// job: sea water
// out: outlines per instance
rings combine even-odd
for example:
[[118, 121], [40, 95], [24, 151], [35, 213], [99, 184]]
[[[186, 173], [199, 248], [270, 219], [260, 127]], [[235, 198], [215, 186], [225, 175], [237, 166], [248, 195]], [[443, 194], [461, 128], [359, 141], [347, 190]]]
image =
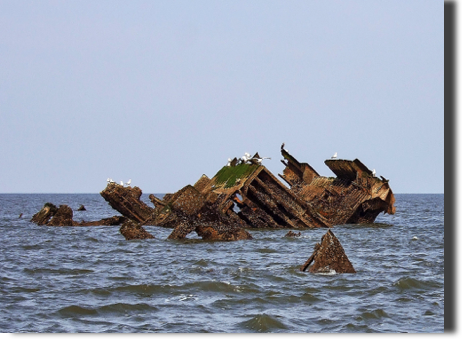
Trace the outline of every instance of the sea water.
[[[373, 224], [336, 225], [332, 229], [357, 273], [353, 274], [314, 274], [298, 270], [312, 254], [314, 246], [328, 230], [323, 228], [302, 230], [299, 238], [284, 237], [288, 230], [249, 229], [254, 240], [227, 242], [206, 242], [191, 233], [185, 241], [166, 240], [172, 229], [150, 226], [143, 227], [156, 239], [126, 241], [119, 231], [119, 226], [71, 227], [51, 227], [35, 225], [28, 220], [48, 202], [69, 205], [74, 211], [74, 221], [91, 221], [118, 215], [99, 194], [0, 194], [0, 235], [1, 239], [0, 266], [0, 332], [160, 332], [164, 333], [207, 332], [241, 333], [250, 332], [310, 333], [323, 332], [429, 332], [444, 332], [444, 194], [396, 194], [396, 215], [379, 215]], [[83, 204], [87, 211], [75, 211]]]

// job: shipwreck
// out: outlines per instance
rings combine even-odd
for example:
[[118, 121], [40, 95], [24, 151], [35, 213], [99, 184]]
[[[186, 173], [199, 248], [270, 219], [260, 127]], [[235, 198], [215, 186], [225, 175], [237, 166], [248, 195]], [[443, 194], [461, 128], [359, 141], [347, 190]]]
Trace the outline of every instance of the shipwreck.
[[205, 240], [239, 240], [253, 238], [245, 229], [260, 228], [289, 229], [297, 230], [316, 228], [330, 228], [336, 225], [352, 223], [373, 223], [380, 213], [395, 214], [395, 197], [389, 185], [389, 181], [382, 176], [378, 177], [359, 160], [327, 159], [325, 163], [336, 177], [321, 176], [311, 165], [299, 161], [282, 146], [281, 151], [284, 168], [278, 179], [262, 163], [263, 158], [257, 153], [252, 157], [247, 153], [241, 158], [232, 159], [211, 178], [203, 174], [193, 185], [187, 185], [175, 193], [165, 195], [162, 200], [151, 194], [149, 198], [154, 208], [141, 201], [142, 191], [138, 186], [122, 185], [109, 180], [107, 187], [99, 193], [121, 216], [88, 223], [74, 221], [72, 209], [64, 204], [60, 208], [48, 203], [30, 220], [40, 225], [55, 226], [74, 226], [121, 225], [130, 220], [122, 229], [122, 233], [127, 239], [142, 238], [150, 238], [142, 227], [146, 225], [166, 227], [172, 229], [169, 239], [184, 239], [190, 232], [195, 232]]
[[[335, 235], [329, 229], [336, 225], [355, 223], [373, 223], [380, 213], [395, 214], [395, 197], [386, 178], [378, 177], [359, 160], [344, 160], [334, 157], [324, 161], [336, 177], [321, 176], [311, 165], [299, 161], [285, 149], [283, 144], [281, 148], [283, 173], [278, 175], [282, 181], [272, 174], [262, 163], [263, 158], [257, 153], [252, 157], [247, 153], [241, 158], [232, 159], [211, 178], [203, 174], [193, 185], [187, 185], [175, 193], [165, 194], [162, 200], [150, 193], [149, 198], [154, 208], [141, 201], [142, 191], [139, 187], [131, 187], [131, 181], [124, 185], [115, 183], [109, 178], [107, 187], [99, 194], [121, 215], [90, 222], [73, 220], [73, 210], [67, 205], [56, 206], [47, 202], [42, 209], [32, 217], [31, 221], [39, 225], [52, 226], [107, 226], [121, 225], [119, 232], [128, 240], [155, 238], [142, 226], [158, 226], [173, 229], [168, 236], [169, 240], [183, 240], [193, 231], [204, 240], [221, 241], [250, 240], [253, 236], [246, 230], [258, 228], [291, 229], [284, 237], [299, 238], [301, 233], [292, 231], [319, 228], [328, 228], [327, 232], [315, 246], [312, 254], [299, 270], [317, 273], [352, 273], [356, 272]], [[78, 211], [84, 211], [82, 204]]]
[[281, 150], [284, 160], [281, 160], [285, 166], [283, 173], [280, 177], [289, 185], [292, 192], [306, 203], [311, 211], [322, 218], [330, 226], [341, 224], [373, 223], [380, 213], [394, 214], [396, 210], [395, 205], [395, 197], [388, 183], [389, 181], [382, 176], [378, 178], [359, 159], [351, 160], [327, 159], [325, 163], [337, 177], [331, 178], [320, 176], [308, 163], [300, 163], [284, 149]]
[[153, 209], [140, 200], [142, 192], [138, 187], [127, 187], [114, 183], [109, 183], [101, 193], [105, 200], [125, 217], [139, 224], [167, 227], [173, 229], [169, 239], [182, 239], [193, 230], [205, 239], [228, 240], [250, 239], [251, 237], [244, 229], [260, 228], [303, 229], [320, 227], [329, 228], [339, 224], [356, 223], [373, 223], [380, 213], [395, 214], [395, 197], [386, 178], [378, 177], [359, 160], [328, 159], [324, 162], [334, 173], [336, 177], [323, 177], [307, 163], [300, 162], [282, 147], [281, 151], [284, 170], [279, 176], [284, 182], [275, 177], [262, 163], [262, 159], [257, 152], [253, 157], [234, 158], [211, 178], [203, 174], [194, 185], [188, 185], [173, 194], [166, 194], [161, 200], [153, 195], [148, 196], [155, 207]]

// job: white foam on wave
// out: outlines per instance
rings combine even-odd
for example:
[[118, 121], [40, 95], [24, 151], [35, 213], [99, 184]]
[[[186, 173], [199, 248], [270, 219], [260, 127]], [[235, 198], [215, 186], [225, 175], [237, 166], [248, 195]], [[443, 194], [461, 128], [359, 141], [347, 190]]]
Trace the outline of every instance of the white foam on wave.
[[333, 269], [330, 269], [327, 271], [316, 272], [317, 274], [322, 275], [334, 275], [338, 273]]

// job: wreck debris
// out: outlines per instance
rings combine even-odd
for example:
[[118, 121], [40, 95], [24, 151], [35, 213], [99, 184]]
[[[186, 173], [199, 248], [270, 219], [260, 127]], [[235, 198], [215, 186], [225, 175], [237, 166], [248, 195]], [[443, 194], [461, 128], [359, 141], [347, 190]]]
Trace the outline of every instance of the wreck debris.
[[140, 223], [144, 221], [150, 216], [153, 211], [153, 209], [140, 200], [142, 193], [141, 189], [138, 187], [124, 187], [121, 185], [111, 182], [109, 182], [106, 188], [100, 192], [101, 196], [108, 202], [110, 206], [127, 218]]
[[195, 230], [198, 235], [204, 240], [211, 241], [229, 241], [246, 240], [250, 240], [254, 238], [244, 229], [237, 227], [232, 227], [232, 224], [218, 225], [216, 227], [215, 223], [206, 222], [202, 222], [197, 226]]
[[127, 239], [125, 240], [144, 239], [151, 239], [155, 238], [152, 234], [148, 233], [143, 227], [136, 222], [132, 220], [128, 220], [123, 223], [123, 224], [120, 229], [120, 233]]
[[31, 221], [37, 223], [38, 225], [55, 226], [76, 226], [77, 224], [73, 219], [73, 212], [71, 208], [67, 205], [60, 205], [58, 209], [54, 204], [46, 203], [42, 210], [41, 210], [36, 214], [33, 217]]
[[[378, 179], [358, 158], [353, 161], [336, 159], [326, 160], [326, 165], [336, 174], [336, 178], [322, 177], [310, 164], [298, 162], [282, 145], [281, 151], [285, 167], [281, 178], [288, 184], [289, 188], [280, 181], [261, 163], [262, 157], [257, 153], [251, 158], [247, 152], [243, 157], [230, 160], [211, 178], [203, 174], [194, 185], [187, 185], [174, 194], [166, 194], [161, 200], [150, 194], [150, 200], [156, 208], [152, 209], [139, 200], [142, 191], [138, 188], [127, 188], [111, 183], [101, 193], [110, 205], [125, 216], [144, 225], [152, 225], [173, 228], [170, 239], [181, 239], [193, 231], [203, 234], [203, 238], [232, 238], [249, 237], [245, 234], [234, 236], [229, 225], [240, 228], [279, 228], [300, 229], [322, 227], [329, 228], [337, 224], [354, 223], [372, 223], [380, 212], [393, 214], [395, 210], [395, 198], [385, 178]], [[221, 217], [206, 221], [199, 218], [212, 210], [213, 215]], [[227, 232], [228, 236], [217, 235], [217, 227]], [[209, 228], [215, 222], [213, 231], [203, 231], [205, 222]]]
[[140, 224], [145, 225], [155, 225], [174, 229], [168, 239], [182, 239], [193, 230], [205, 240], [230, 240], [251, 239], [251, 235], [247, 232], [239, 229], [248, 228], [300, 228], [329, 227], [325, 220], [317, 215], [309, 214], [306, 204], [287, 188], [268, 171], [265, 166], [249, 163], [241, 163], [231, 162], [231, 166], [225, 166], [211, 179], [204, 175], [192, 186], [188, 185], [175, 193], [165, 195], [161, 202], [151, 198], [156, 207], [149, 217]]
[[161, 200], [152, 194], [150, 194], [149, 197], [150, 201], [152, 202], [156, 209], [157, 208], [161, 208], [165, 206], [165, 203]]
[[153, 211], [149, 217], [140, 224], [144, 225], [150, 225], [174, 228], [180, 223], [180, 217], [176, 214], [190, 215], [194, 214], [203, 206], [205, 199], [193, 186], [187, 185], [177, 192], [173, 194], [167, 194], [160, 203], [156, 202], [160, 199], [155, 197], [154, 204], [158, 205]]
[[251, 235], [243, 229], [243, 224], [231, 217], [220, 211], [212, 198], [206, 200], [206, 197], [193, 186], [188, 185], [172, 195], [169, 195], [166, 199], [166, 204], [158, 213], [154, 213], [144, 224], [151, 224], [169, 227], [174, 229], [167, 239], [178, 240], [183, 239], [190, 233], [194, 231], [204, 240], [231, 241], [237, 240], [252, 239]]
[[333, 272], [340, 273], [356, 273], [356, 272], [346, 255], [342, 246], [331, 230], [328, 230], [326, 234], [321, 239], [321, 243], [317, 243], [314, 248], [314, 252], [300, 269], [301, 271], [305, 271], [309, 268], [308, 272], [317, 273], [329, 273]]
[[77, 211], [86, 211], [86, 210], [84, 206], [85, 205], [80, 205], [80, 206]]
[[204, 196], [196, 189], [192, 185], [187, 185], [171, 197], [168, 201], [168, 205], [172, 206], [172, 209], [187, 215], [192, 215], [198, 212], [203, 206], [205, 202]]
[[44, 225], [48, 223], [51, 217], [55, 214], [58, 209], [54, 204], [47, 202], [44, 206], [40, 211], [33, 215], [32, 219], [30, 221], [35, 223], [39, 225]]
[[286, 187], [263, 165], [242, 163], [234, 166], [225, 166], [210, 180], [206, 184], [196, 183], [203, 195], [216, 201], [221, 212], [240, 220], [244, 223], [245, 227], [256, 228], [301, 228], [330, 227], [325, 219], [314, 213], [310, 213], [305, 203]]
[[179, 224], [174, 228], [173, 232], [169, 235], [168, 239], [177, 240], [183, 239], [190, 233], [194, 231], [204, 240], [223, 241], [250, 240], [252, 237], [242, 226], [235, 222], [235, 220], [219, 211], [216, 205], [207, 202], [198, 210], [188, 213], [182, 210], [175, 210], [174, 212], [179, 220]]
[[65, 205], [60, 205], [60, 206], [54, 214], [51, 219], [46, 225], [49, 226], [73, 226], [74, 224], [72, 217], [73, 219], [73, 212], [71, 208], [69, 206]]
[[[193, 185], [199, 192], [202, 192], [205, 187], [209, 184], [210, 180], [204, 173], [199, 180]], [[232, 165], [235, 166], [235, 165], [236, 164]], [[236, 158], [235, 161], [236, 163]]]
[[301, 232], [296, 233], [290, 230], [285, 236], [286, 237], [299, 237], [301, 236]]
[[[151, 225], [172, 228], [169, 239], [184, 239], [189, 233], [194, 231], [205, 240], [229, 240], [251, 239], [251, 235], [243, 229], [250, 228], [302, 229], [323, 227], [328, 228], [338, 224], [353, 223], [372, 223], [380, 212], [395, 214], [395, 198], [384, 176], [379, 178], [359, 160], [340, 160], [334, 157], [324, 162], [335, 173], [336, 177], [322, 177], [310, 164], [298, 162], [281, 144], [281, 151], [285, 167], [280, 177], [287, 183], [288, 187], [275, 177], [261, 162], [268, 157], [262, 157], [257, 153], [252, 157], [246, 152], [243, 157], [231, 159], [211, 178], [203, 174], [194, 185], [187, 185], [174, 194], [166, 194], [161, 200], [152, 194], [148, 196], [155, 208], [149, 206], [140, 200], [142, 193], [140, 188], [120, 185], [108, 179], [108, 185], [100, 194], [108, 202], [111, 207], [121, 213], [122, 217], [105, 218], [99, 221], [77, 223], [72, 218], [72, 211], [67, 205], [61, 205], [59, 209], [49, 202], [30, 220], [40, 225], [57, 225], [90, 226], [99, 224], [112, 225], [123, 224], [127, 218], [131, 221], [123, 228], [124, 232], [130, 230], [140, 235], [142, 225]], [[290, 230], [286, 236], [297, 237], [301, 235]], [[82, 204], [79, 210], [86, 210]]]
[[309, 164], [299, 162], [286, 151], [282, 150], [282, 154], [286, 162], [282, 161], [285, 166], [283, 173], [280, 177], [288, 183], [292, 192], [307, 204], [311, 212], [323, 217], [331, 225], [351, 223], [373, 223], [380, 212], [395, 214], [395, 197], [386, 178], [379, 179], [359, 160], [326, 160], [325, 164], [336, 174], [336, 178], [321, 177]]
[[107, 218], [106, 218], [96, 221], [92, 221], [88, 222], [82, 221], [78, 223], [74, 221], [74, 226], [114, 226], [123, 224], [127, 219], [125, 217], [121, 216], [115, 216]]
[[44, 206], [39, 212], [34, 215], [30, 221], [35, 223], [39, 225], [54, 226], [107, 226], [120, 225], [127, 219], [122, 216], [116, 216], [102, 219], [98, 221], [93, 221], [87, 222], [83, 221], [79, 222], [79, 223], [73, 220], [73, 212], [71, 208], [66, 205], [61, 205], [58, 209], [54, 204], [47, 202]]

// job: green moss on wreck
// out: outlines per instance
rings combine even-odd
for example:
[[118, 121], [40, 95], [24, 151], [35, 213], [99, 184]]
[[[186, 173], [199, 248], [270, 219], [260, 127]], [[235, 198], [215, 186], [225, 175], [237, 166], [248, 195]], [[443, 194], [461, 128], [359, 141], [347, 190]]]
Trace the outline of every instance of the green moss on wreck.
[[224, 166], [215, 176], [215, 185], [221, 185], [225, 183], [224, 187], [227, 188], [233, 187], [236, 183], [238, 179], [246, 178], [252, 174], [259, 166], [254, 164], [240, 164], [235, 166]]

